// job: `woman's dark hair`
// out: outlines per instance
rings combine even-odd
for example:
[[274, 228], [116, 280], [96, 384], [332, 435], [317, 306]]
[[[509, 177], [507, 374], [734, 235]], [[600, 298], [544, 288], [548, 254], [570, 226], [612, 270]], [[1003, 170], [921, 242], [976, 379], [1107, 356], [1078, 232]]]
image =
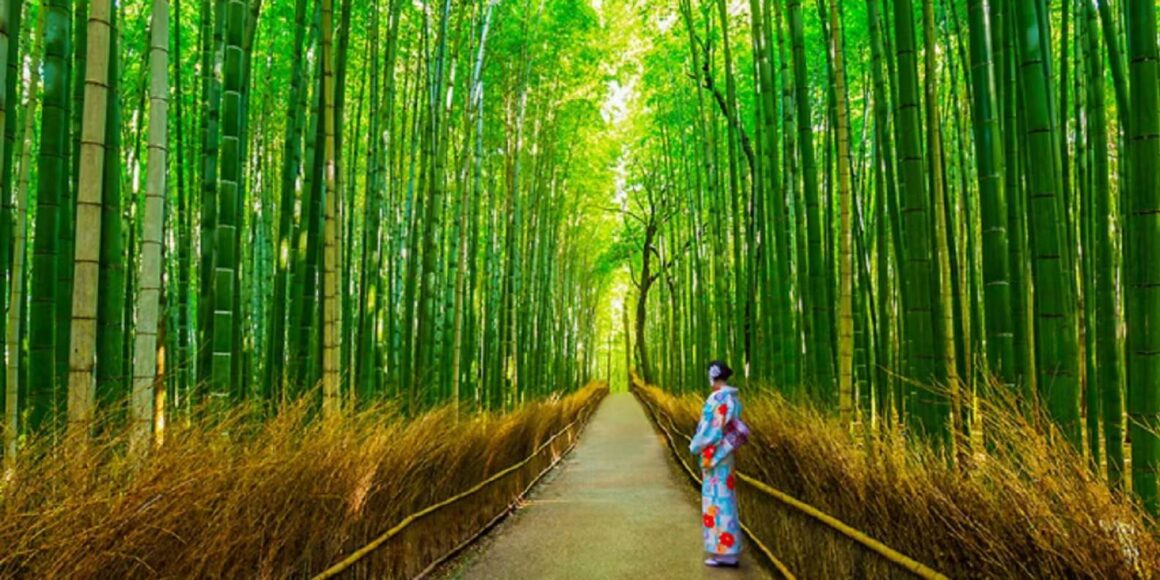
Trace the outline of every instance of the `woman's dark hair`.
[[712, 374], [715, 366], [717, 370], [717, 375], [715, 378], [718, 380], [727, 380], [732, 376], [733, 371], [727, 364], [719, 360], [711, 362], [708, 366], [708, 371]]

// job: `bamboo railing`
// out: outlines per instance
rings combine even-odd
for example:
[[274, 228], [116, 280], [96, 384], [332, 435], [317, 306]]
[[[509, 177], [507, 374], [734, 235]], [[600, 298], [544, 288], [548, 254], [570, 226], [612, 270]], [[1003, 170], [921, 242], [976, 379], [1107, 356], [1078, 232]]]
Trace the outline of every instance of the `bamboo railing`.
[[314, 577], [314, 580], [324, 580], [336, 577], [376, 551], [415, 522], [468, 498], [498, 482], [528, 465], [562, 436], [577, 429], [576, 435], [571, 437], [569, 446], [555, 458], [545, 469], [541, 470], [525, 489], [503, 510], [469, 538], [430, 564], [415, 577], [421, 578], [426, 576], [460, 552], [513, 512], [526, 494], [574, 448], [579, 437], [579, 432], [587, 423], [596, 407], [604, 397], [598, 395], [584, 405], [577, 418], [551, 436], [524, 459], [494, 474], [463, 492], [420, 510], [402, 519], [395, 525], [360, 548]]
[[[737, 476], [753, 488], [845, 536], [890, 562], [918, 577], [928, 580], [947, 580], [948, 577], [920, 562], [909, 557], [815, 507], [748, 475], [738, 471]], [[676, 433], [687, 441], [691, 441], [690, 437], [679, 430], [669, 416], [661, 412], [638, 390], [634, 383], [633, 394], [645, 405], [653, 422], [664, 434], [676, 460], [691, 478], [699, 484], [700, 480], [693, 469], [686, 464], [685, 455], [676, 446], [672, 433]], [[743, 525], [744, 530], [753, 544], [757, 546], [784, 576], [792, 578], [788, 570], [754, 534], [749, 528]], [[670, 427], [665, 427], [661, 422], [662, 416]]]

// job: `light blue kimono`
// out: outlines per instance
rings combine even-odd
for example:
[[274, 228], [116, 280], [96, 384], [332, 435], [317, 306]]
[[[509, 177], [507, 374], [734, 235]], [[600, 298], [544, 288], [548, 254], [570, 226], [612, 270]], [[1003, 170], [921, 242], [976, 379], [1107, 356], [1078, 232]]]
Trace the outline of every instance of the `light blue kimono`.
[[698, 459], [702, 467], [702, 526], [705, 551], [722, 560], [733, 560], [740, 554], [742, 539], [735, 492], [735, 485], [733, 448], [724, 436], [724, 427], [730, 421], [740, 416], [742, 408], [735, 388], [726, 386], [711, 394], [704, 405], [697, 432], [690, 445], [690, 450]]

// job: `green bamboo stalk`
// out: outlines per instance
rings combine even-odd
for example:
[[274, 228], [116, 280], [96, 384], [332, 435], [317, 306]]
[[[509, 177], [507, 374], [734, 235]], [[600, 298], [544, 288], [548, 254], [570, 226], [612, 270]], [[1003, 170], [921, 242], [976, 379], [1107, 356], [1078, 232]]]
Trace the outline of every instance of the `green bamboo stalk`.
[[42, 70], [44, 97], [41, 118], [37, 203], [30, 298], [29, 351], [29, 366], [41, 369], [55, 369], [50, 372], [30, 373], [29, 428], [34, 431], [47, 428], [62, 404], [56, 373], [56, 345], [58, 329], [56, 293], [56, 278], [60, 231], [61, 200], [66, 198], [67, 180], [66, 160], [69, 134], [68, 99], [71, 12], [67, 0], [51, 0], [45, 4], [44, 56]]
[[998, 102], [996, 98], [996, 65], [992, 43], [993, 31], [982, 0], [972, 0], [969, 4], [970, 61], [972, 88], [972, 108], [977, 178], [982, 211], [983, 274], [987, 356], [991, 371], [1010, 389], [1014, 389], [1015, 382], [1014, 339], [1011, 314], [1009, 246], [1008, 241], [1008, 208], [1005, 182]]
[[1084, 35], [1087, 41], [1087, 112], [1088, 130], [1092, 163], [1092, 213], [1094, 249], [1093, 255], [1095, 295], [1087, 298], [1095, 302], [1095, 336], [1096, 386], [1101, 393], [1103, 428], [1108, 481], [1113, 488], [1122, 489], [1124, 468], [1123, 397], [1124, 363], [1121, 350], [1122, 340], [1119, 335], [1120, 318], [1117, 303], [1118, 260], [1116, 254], [1116, 234], [1113, 208], [1120, 206], [1118, 191], [1111, 187], [1104, 83], [1105, 71], [1097, 27], [1097, 11], [1091, 3], [1084, 3], [1088, 25]]
[[992, 31], [1000, 80], [997, 85], [1002, 116], [1002, 126], [1004, 161], [1004, 186], [1008, 201], [1008, 231], [1014, 349], [1014, 365], [1012, 375], [1017, 385], [1020, 400], [1028, 404], [1035, 399], [1035, 368], [1033, 322], [1031, 316], [1031, 299], [1032, 281], [1029, 274], [1028, 245], [1026, 222], [1026, 192], [1024, 188], [1022, 154], [1019, 136], [1022, 123], [1020, 94], [1018, 88], [1018, 70], [1016, 60], [1014, 7], [1009, 0], [998, 0], [992, 8], [995, 18], [995, 26]]
[[1160, 423], [1160, 277], [1150, 265], [1160, 263], [1160, 177], [1154, 164], [1160, 157], [1160, 54], [1157, 48], [1156, 3], [1146, 0], [1127, 0], [1128, 56], [1132, 107], [1128, 138], [1131, 143], [1130, 212], [1126, 226], [1131, 262], [1127, 284], [1128, 308], [1128, 400], [1129, 432], [1132, 443], [1132, 489], [1140, 498], [1146, 510], [1154, 515], [1160, 512], [1160, 498], [1158, 494], [1158, 473], [1160, 469], [1160, 437], [1156, 434]]
[[[20, 76], [19, 61], [20, 28], [23, 4], [23, 0], [2, 0], [0, 4], [0, 135], [0, 236], [0, 355], [8, 352], [8, 317], [3, 314], [9, 310], [9, 285], [17, 285], [21, 274], [11, 268], [15, 244], [16, 202], [11, 194], [14, 190], [11, 163], [16, 138], [17, 118], [10, 112], [17, 96], [17, 82]], [[0, 392], [7, 392], [8, 375], [6, 371], [0, 378]], [[7, 400], [0, 400], [0, 416], [5, 416]]]
[[[176, 287], [172, 295], [177, 296], [173, 307], [177, 310], [175, 324], [173, 370], [169, 375], [175, 378], [174, 392], [167, 399], [171, 408], [187, 410], [193, 374], [191, 352], [193, 326], [191, 320], [192, 294], [189, 287], [193, 284], [192, 259], [193, 204], [186, 186], [187, 173], [192, 173], [197, 163], [188, 162], [186, 138], [185, 101], [183, 74], [182, 27], [177, 25], [173, 29], [174, 51], [174, 106], [176, 121], [176, 153], [175, 162], [180, 169], [176, 172], [176, 216], [177, 222], [176, 243]], [[181, 0], [173, 0], [173, 12], [179, 19], [182, 14]]]
[[1035, 8], [1027, 3], [1016, 3], [1017, 22], [1024, 33], [1017, 35], [1019, 50], [1023, 62], [1021, 91], [1027, 128], [1026, 141], [1030, 158], [1036, 161], [1028, 165], [1028, 211], [1034, 260], [1035, 300], [1037, 339], [1038, 387], [1050, 414], [1067, 440], [1079, 450], [1082, 443], [1079, 378], [1078, 324], [1075, 282], [1067, 240], [1063, 193], [1060, 189], [1058, 153], [1050, 99], [1050, 80], [1039, 63], [1045, 58], [1043, 36]]
[[137, 300], [139, 308], [136, 324], [131, 402], [132, 428], [135, 447], [139, 452], [145, 450], [153, 435], [154, 403], [156, 382], [159, 303], [161, 296], [161, 270], [165, 207], [167, 168], [169, 86], [168, 75], [169, 15], [168, 0], [153, 0], [151, 11], [149, 69], [150, 67], [149, 151], [142, 252]]
[[124, 357], [126, 298], [126, 256], [124, 243], [121, 200], [121, 150], [120, 59], [118, 53], [119, 21], [116, 7], [112, 10], [108, 88], [108, 95], [102, 194], [100, 260], [97, 323], [97, 359], [96, 378], [98, 402], [102, 407], [111, 407], [126, 400], [129, 393], [128, 374]]
[[201, 57], [202, 77], [201, 98], [204, 111], [201, 150], [202, 169], [200, 177], [201, 185], [200, 255], [198, 309], [198, 337], [196, 345], [198, 356], [196, 379], [200, 396], [208, 395], [213, 383], [212, 370], [215, 349], [213, 327], [217, 302], [214, 296], [216, 285], [215, 267], [218, 211], [219, 179], [219, 162], [221, 143], [221, 68], [218, 55], [222, 46], [225, 20], [225, 3], [221, 0], [202, 0], [200, 7], [201, 21]]
[[433, 66], [433, 76], [429, 90], [427, 121], [424, 142], [424, 162], [430, 165], [424, 170], [426, 180], [423, 219], [422, 253], [418, 292], [419, 308], [415, 333], [416, 339], [412, 373], [409, 379], [414, 388], [427, 384], [436, 385], [439, 377], [434, 366], [436, 311], [436, 270], [438, 263], [436, 235], [441, 226], [442, 200], [444, 193], [443, 117], [441, 99], [444, 92], [444, 75], [450, 13], [450, 4], [449, 0], [442, 5], [439, 21], [439, 32]]
[[13, 257], [11, 270], [13, 274], [9, 294], [6, 333], [7, 358], [5, 368], [4, 443], [3, 451], [6, 466], [11, 466], [16, 459], [18, 440], [22, 429], [23, 409], [27, 407], [27, 381], [21, 381], [21, 368], [24, 358], [21, 346], [25, 316], [24, 281], [26, 277], [26, 240], [29, 202], [28, 197], [32, 146], [36, 106], [36, 96], [40, 82], [40, 60], [43, 56], [35, 50], [42, 44], [38, 41], [43, 35], [45, 17], [43, 9], [39, 14], [33, 42], [38, 44], [29, 47], [30, 59], [30, 73], [27, 87], [19, 148], [19, 171], [15, 183], [14, 200]]
[[829, 392], [834, 381], [832, 328], [829, 316], [830, 307], [828, 278], [824, 266], [823, 229], [814, 152], [813, 134], [814, 130], [805, 57], [805, 44], [800, 0], [790, 0], [788, 4], [790, 33], [793, 51], [793, 67], [796, 91], [797, 129], [806, 213], [804, 220], [807, 224], [808, 268], [808, 291], [802, 294], [809, 296], [806, 320], [806, 334], [813, 365], [812, 381], [825, 392]]
[[341, 336], [339, 325], [339, 303], [340, 279], [338, 270], [339, 210], [338, 193], [335, 180], [337, 172], [335, 135], [336, 131], [335, 92], [333, 41], [333, 0], [322, 0], [321, 16], [322, 38], [321, 50], [323, 89], [323, 119], [324, 135], [323, 152], [325, 211], [323, 271], [322, 365], [323, 417], [333, 421], [341, 411], [341, 402], [339, 397]]
[[241, 193], [242, 165], [243, 64], [244, 56], [241, 45], [247, 14], [245, 4], [240, 0], [220, 0], [219, 9], [224, 12], [223, 88], [220, 117], [221, 121], [220, 179], [215, 193], [217, 205], [214, 227], [213, 262], [213, 315], [211, 333], [212, 363], [210, 369], [210, 395], [220, 402], [233, 393], [236, 379], [234, 363], [235, 349], [234, 329], [241, 321], [240, 313], [236, 311], [236, 271], [241, 263], [237, 241], [237, 230], [240, 224], [238, 212], [238, 197]]
[[[366, 223], [363, 230], [362, 254], [355, 334], [354, 372], [355, 398], [357, 405], [364, 405], [376, 395], [377, 359], [377, 342], [374, 337], [378, 310], [381, 299], [379, 292], [379, 266], [381, 262], [381, 228], [382, 201], [386, 196], [386, 153], [381, 135], [384, 116], [389, 114], [391, 101], [381, 101], [378, 67], [380, 56], [380, 7], [376, 4], [371, 11], [368, 54], [373, 67], [370, 73], [370, 98], [372, 105], [370, 116], [370, 142], [368, 146], [368, 171], [364, 193], [366, 212]], [[387, 65], [385, 69], [389, 71], [394, 67]]]
[[102, 242], [102, 213], [108, 112], [110, 64], [113, 8], [109, 0], [92, 0], [87, 20], [86, 49], [87, 55], [84, 80], [84, 103], [78, 183], [75, 269], [69, 365], [68, 414], [70, 430], [86, 430], [95, 417], [96, 401], [94, 365], [97, 353], [97, 333], [99, 261]]
[[[925, 165], [920, 142], [922, 133], [919, 116], [918, 82], [913, 8], [910, 0], [899, 0], [893, 5], [896, 34], [899, 108], [895, 125], [901, 176], [900, 203], [904, 264], [904, 312], [908, 378], [920, 383], [945, 381], [944, 348], [936, 332], [935, 309], [938, 292], [934, 277], [933, 218], [925, 177]], [[911, 405], [910, 424], [920, 435], [945, 442], [950, 432], [948, 428], [949, 411], [945, 399], [932, 390], [919, 388], [911, 384], [909, 398]]]
[[[75, 269], [75, 243], [77, 216], [76, 212], [78, 183], [74, 178], [79, 174], [81, 135], [83, 115], [84, 81], [83, 77], [87, 56], [86, 46], [88, 2], [73, 2], [72, 43], [73, 59], [68, 62], [69, 78], [72, 98], [68, 105], [69, 137], [66, 141], [65, 160], [67, 186], [62, 197], [58, 219], [59, 251], [56, 270], [56, 313], [58, 326], [62, 329], [71, 328]], [[63, 330], [56, 336], [56, 375], [62, 398], [68, 394], [64, 390], [69, 382], [69, 367], [71, 333]], [[61, 419], [65, 417], [62, 408]]]
[[853, 257], [853, 202], [854, 190], [851, 184], [851, 151], [848, 130], [847, 94], [844, 64], [844, 51], [841, 43], [842, 29], [837, 0], [830, 0], [831, 53], [833, 58], [833, 76], [836, 81], [838, 172], [840, 204], [839, 264], [840, 282], [838, 309], [838, 347], [839, 413], [844, 423], [849, 424], [854, 418], [854, 338], [853, 285], [855, 261]]
[[[960, 384], [956, 351], [955, 304], [952, 281], [954, 244], [950, 241], [951, 227], [947, 215], [950, 206], [941, 133], [940, 110], [938, 106], [937, 69], [935, 61], [936, 43], [934, 36], [933, 0], [923, 0], [924, 74], [927, 155], [930, 178], [934, 233], [935, 285], [936, 298], [934, 316], [937, 339], [942, 348], [941, 368], [935, 371], [939, 387], [946, 389], [951, 409], [951, 433], [958, 434], [961, 430], [957, 424], [961, 415]], [[933, 409], [941, 416], [946, 412], [939, 405]]]
[[[1075, 15], [1074, 37], [1076, 73], [1073, 78], [1075, 98], [1073, 102], [1076, 128], [1075, 161], [1076, 206], [1073, 210], [1079, 226], [1081, 293], [1082, 299], [1081, 338], [1083, 342], [1083, 378], [1087, 455], [1093, 473], [1102, 474], [1103, 448], [1101, 444], [1102, 386], [1099, 381], [1099, 359], [1097, 303], [1097, 266], [1095, 260], [1099, 245], [1097, 236], [1100, 220], [1095, 211], [1097, 193], [1094, 189], [1093, 160], [1090, 156], [1093, 141], [1106, 139], [1106, 126], [1100, 134], [1091, 133], [1088, 124], [1081, 123], [1091, 93], [1084, 80], [1090, 80], [1093, 63], [1088, 40], [1092, 30], [1081, 5]], [[1100, 107], [1105, 106], [1101, 94]]]
[[269, 347], [266, 362], [266, 388], [271, 400], [278, 403], [283, 402], [287, 394], [286, 387], [287, 367], [284, 363], [286, 357], [287, 289], [291, 267], [296, 263], [297, 249], [292, 229], [298, 178], [302, 163], [302, 140], [305, 111], [299, 104], [304, 100], [304, 69], [306, 0], [295, 0], [293, 25], [294, 29], [289, 102], [293, 104], [287, 110], [286, 134], [284, 140], [281, 173], [281, 196], [279, 206], [279, 223], [275, 240], [276, 248], [273, 299], [270, 318]]
[[[1131, 121], [1131, 97], [1129, 93], [1126, 68], [1120, 36], [1113, 15], [1113, 0], [1103, 0], [1098, 3], [1098, 13], [1104, 40], [1104, 45], [1107, 49], [1109, 68], [1112, 74], [1119, 130], [1126, 137]], [[1129, 155], [1121, 155], [1121, 162], [1130, 162]]]

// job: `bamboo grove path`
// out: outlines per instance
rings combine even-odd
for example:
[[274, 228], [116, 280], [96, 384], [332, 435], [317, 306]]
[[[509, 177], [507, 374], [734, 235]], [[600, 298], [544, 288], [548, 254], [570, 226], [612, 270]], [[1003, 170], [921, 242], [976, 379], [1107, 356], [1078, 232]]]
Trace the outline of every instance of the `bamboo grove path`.
[[521, 509], [445, 576], [458, 579], [607, 579], [769, 578], [769, 572], [748, 552], [738, 571], [704, 567], [698, 513], [699, 500], [670, 461], [663, 439], [649, 422], [641, 405], [629, 392], [610, 395], [594, 415], [575, 451]]

